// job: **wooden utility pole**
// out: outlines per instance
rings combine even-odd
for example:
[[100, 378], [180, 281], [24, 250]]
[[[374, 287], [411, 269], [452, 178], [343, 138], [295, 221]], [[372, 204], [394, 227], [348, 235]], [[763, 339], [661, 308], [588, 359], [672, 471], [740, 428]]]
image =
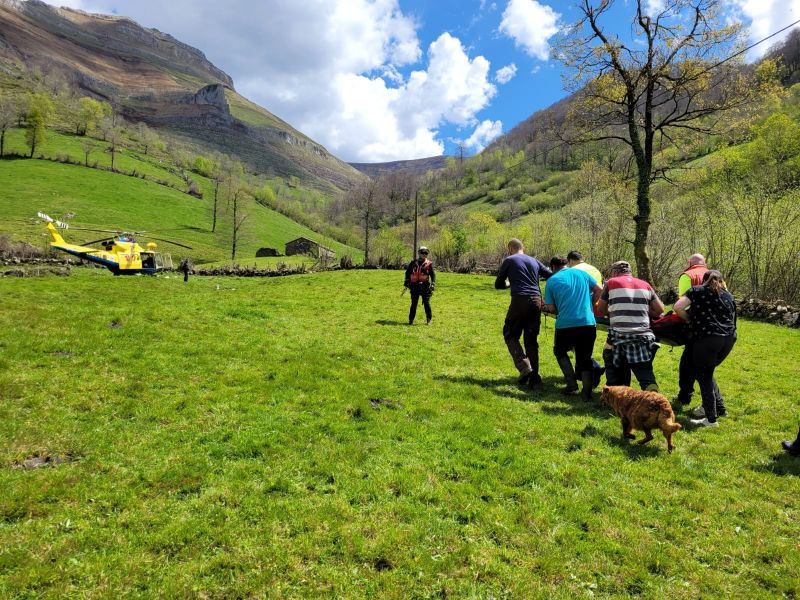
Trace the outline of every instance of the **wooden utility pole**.
[[419, 190], [416, 190], [415, 193], [414, 216], [414, 236], [412, 254], [412, 261], [416, 256], [418, 245], [418, 219], [419, 197]]

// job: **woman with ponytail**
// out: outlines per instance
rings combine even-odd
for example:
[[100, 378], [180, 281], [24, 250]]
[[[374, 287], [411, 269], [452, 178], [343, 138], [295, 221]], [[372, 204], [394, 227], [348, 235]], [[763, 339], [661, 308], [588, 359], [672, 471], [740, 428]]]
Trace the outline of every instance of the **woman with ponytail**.
[[710, 270], [704, 275], [702, 285], [691, 287], [673, 306], [676, 313], [689, 322], [692, 353], [692, 363], [702, 396], [702, 405], [693, 411], [694, 416], [703, 417], [691, 422], [697, 426], [718, 427], [717, 418], [726, 415], [726, 409], [718, 386], [714, 378], [715, 368], [721, 364], [730, 353], [736, 341], [736, 305], [733, 297], [727, 289], [722, 274], [715, 270]]

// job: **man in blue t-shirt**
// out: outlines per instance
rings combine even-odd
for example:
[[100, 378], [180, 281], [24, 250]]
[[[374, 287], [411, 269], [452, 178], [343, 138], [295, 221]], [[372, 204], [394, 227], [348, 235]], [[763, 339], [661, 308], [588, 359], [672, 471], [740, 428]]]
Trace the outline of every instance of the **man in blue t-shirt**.
[[[522, 242], [517, 239], [511, 239], [508, 243], [508, 256], [501, 264], [495, 283], [495, 289], [510, 289], [511, 300], [504, 324], [503, 333], [504, 339], [514, 363], [520, 374], [519, 383], [531, 387], [540, 384], [538, 349], [538, 337], [541, 321], [541, 293], [538, 279], [547, 279], [551, 274], [551, 270], [537, 259], [525, 254]], [[524, 342], [524, 352], [519, 340], [522, 334]]]
[[[593, 311], [594, 304], [600, 297], [602, 289], [588, 272], [577, 269], [566, 269], [567, 260], [562, 257], [553, 257], [550, 262], [550, 267], [553, 273], [547, 283], [543, 310], [557, 315], [555, 328], [554, 353], [566, 381], [565, 394], [572, 394], [578, 391], [576, 372], [580, 373], [582, 385], [582, 395], [585, 400], [590, 400], [593, 386], [593, 372], [592, 353], [596, 335], [596, 323]], [[575, 349], [575, 366], [574, 370], [568, 355], [568, 351]]]

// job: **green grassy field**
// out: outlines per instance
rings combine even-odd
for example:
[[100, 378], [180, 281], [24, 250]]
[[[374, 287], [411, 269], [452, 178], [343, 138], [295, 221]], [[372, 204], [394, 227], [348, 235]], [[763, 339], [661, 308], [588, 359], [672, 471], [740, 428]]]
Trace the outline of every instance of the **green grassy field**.
[[[441, 274], [434, 299], [434, 325], [405, 326], [408, 297], [401, 297], [401, 273], [350, 271], [265, 279], [146, 277], [116, 278], [101, 270], [78, 270], [72, 278], [0, 279], [0, 597], [267, 597], [496, 598], [630, 596], [651, 598], [796, 597], [799, 592], [800, 461], [779, 454], [779, 441], [796, 433], [799, 414], [795, 376], [800, 355], [799, 332], [751, 322], [740, 323], [740, 342], [718, 375], [731, 414], [717, 430], [680, 430], [671, 456], [661, 436], [645, 448], [621, 442], [619, 422], [607, 408], [559, 395], [550, 319], [540, 337], [545, 388], [535, 395], [519, 390], [500, 334], [507, 298], [487, 277]], [[667, 395], [675, 394], [678, 352], [660, 352], [656, 372]], [[71, 462], [27, 471], [18, 463], [35, 454], [67, 457]]]
[[[219, 220], [216, 233], [211, 233], [211, 208], [213, 196], [209, 189], [201, 200], [167, 187], [139, 179], [109, 172], [47, 161], [27, 160], [0, 160], [0, 232], [10, 233], [14, 238], [44, 245], [48, 239], [42, 223], [36, 219], [36, 212], [42, 211], [56, 218], [68, 212], [75, 213], [74, 223], [83, 227], [146, 230], [156, 236], [171, 239], [193, 247], [189, 253], [198, 264], [230, 259], [231, 221], [224, 199], [218, 207]], [[271, 247], [283, 252], [285, 243], [298, 237], [307, 237], [335, 250], [338, 257], [349, 253], [357, 261], [362, 259], [364, 253], [325, 237], [260, 204], [249, 202], [244, 209], [248, 216], [242, 229], [237, 259], [243, 263], [253, 260], [259, 247]], [[67, 241], [84, 242], [101, 236], [88, 232], [68, 232]], [[162, 250], [173, 253], [173, 257], [181, 257], [187, 252], [179, 247], [163, 245]]]

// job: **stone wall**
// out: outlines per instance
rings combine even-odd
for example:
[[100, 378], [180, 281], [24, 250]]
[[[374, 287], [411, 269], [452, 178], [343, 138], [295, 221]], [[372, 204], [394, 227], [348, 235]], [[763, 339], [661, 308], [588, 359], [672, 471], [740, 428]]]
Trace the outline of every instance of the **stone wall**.
[[770, 302], [762, 301], [755, 299], [742, 299], [737, 301], [739, 317], [761, 320], [780, 325], [796, 328], [800, 328], [800, 308], [791, 306], [780, 300]]

